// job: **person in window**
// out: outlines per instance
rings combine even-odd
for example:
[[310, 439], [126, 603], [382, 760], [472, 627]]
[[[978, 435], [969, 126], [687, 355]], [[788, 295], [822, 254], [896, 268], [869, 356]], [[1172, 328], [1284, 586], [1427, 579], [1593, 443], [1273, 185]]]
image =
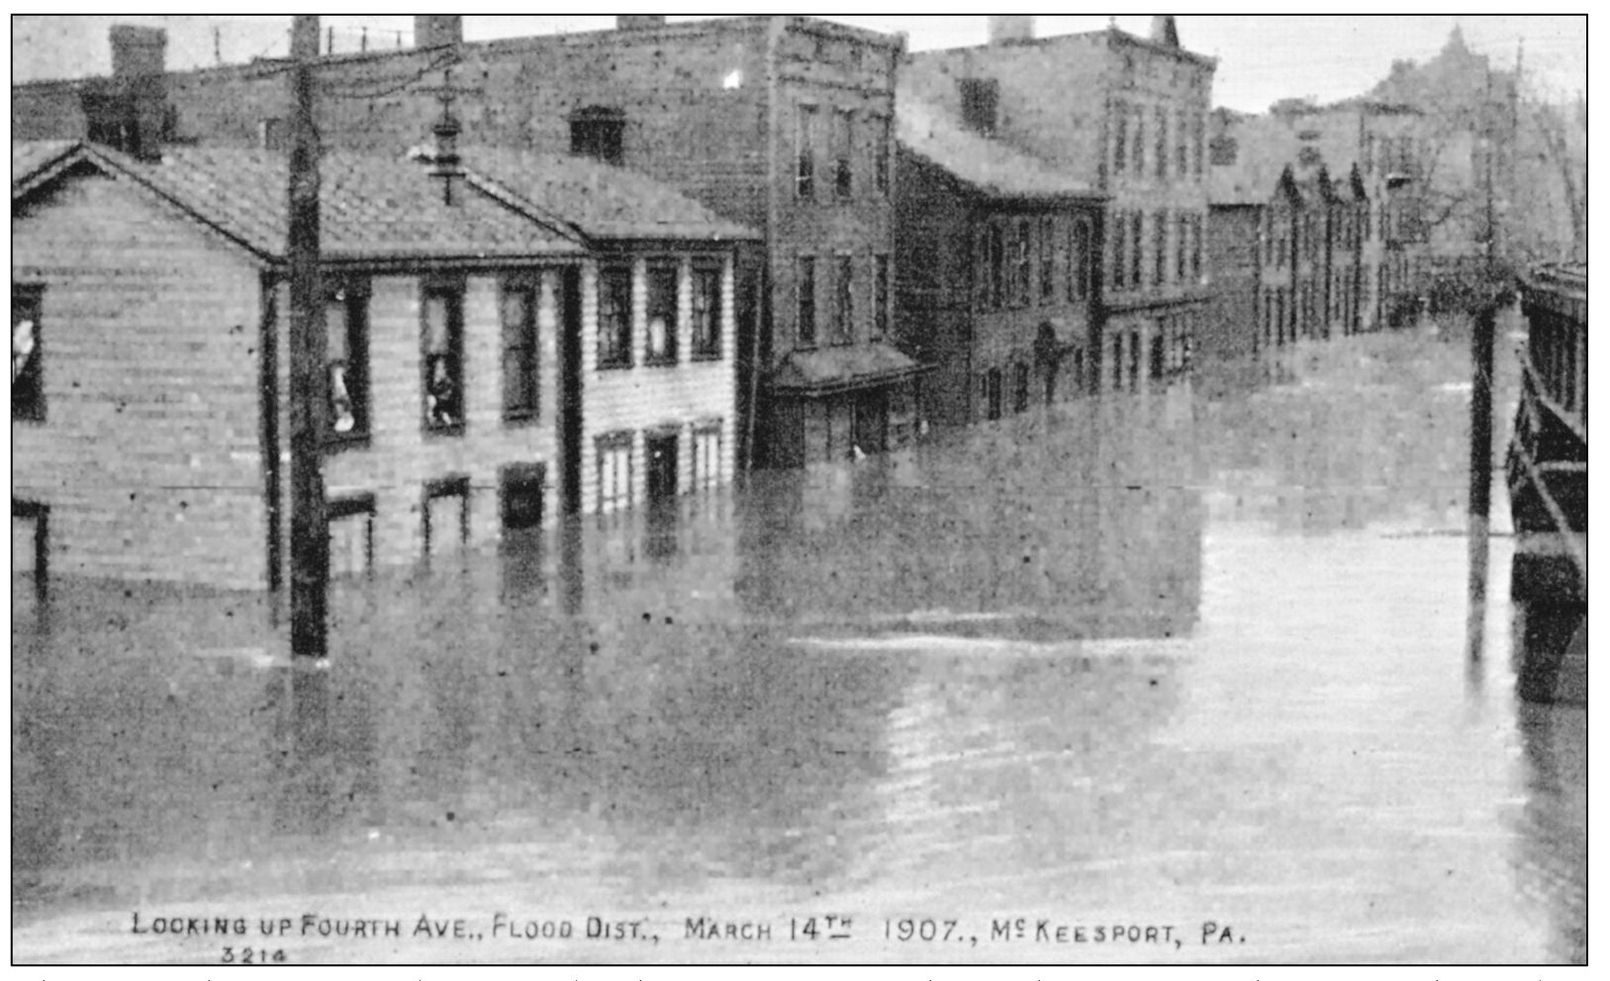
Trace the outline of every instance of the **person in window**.
[[14, 326], [11, 365], [11, 377], [14, 385], [21, 374], [28, 366], [35, 348], [35, 325], [32, 319], [22, 319]]
[[356, 419], [351, 398], [346, 381], [347, 367], [344, 363], [330, 364], [330, 390], [332, 425], [335, 432], [342, 434], [351, 432], [355, 427]]
[[448, 355], [437, 355], [430, 358], [429, 383], [427, 393], [427, 411], [431, 425], [442, 426], [452, 426], [458, 422], [457, 394], [449, 368]]
[[662, 359], [668, 357], [667, 340], [667, 323], [663, 317], [657, 316], [650, 319], [648, 327], [648, 342], [649, 354], [651, 358]]

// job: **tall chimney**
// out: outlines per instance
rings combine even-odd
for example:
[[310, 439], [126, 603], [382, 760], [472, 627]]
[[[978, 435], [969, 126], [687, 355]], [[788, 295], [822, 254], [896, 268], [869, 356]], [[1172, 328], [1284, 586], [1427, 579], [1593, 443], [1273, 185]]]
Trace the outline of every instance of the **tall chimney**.
[[1175, 15], [1154, 15], [1152, 19], [1151, 32], [1151, 40], [1156, 43], [1178, 49], [1180, 45]]
[[666, 15], [617, 15], [617, 29], [622, 31], [648, 29], [663, 26], [666, 22]]
[[161, 28], [115, 23], [109, 30], [112, 58], [111, 97], [98, 110], [105, 118], [91, 119], [91, 128], [101, 140], [143, 159], [159, 159], [168, 121], [165, 68], [166, 31]]
[[423, 49], [459, 45], [463, 42], [462, 15], [415, 15], [414, 20], [415, 47]]
[[998, 15], [988, 17], [989, 43], [994, 44], [1002, 44], [1025, 43], [1033, 41], [1035, 36], [1035, 18], [1031, 15]]

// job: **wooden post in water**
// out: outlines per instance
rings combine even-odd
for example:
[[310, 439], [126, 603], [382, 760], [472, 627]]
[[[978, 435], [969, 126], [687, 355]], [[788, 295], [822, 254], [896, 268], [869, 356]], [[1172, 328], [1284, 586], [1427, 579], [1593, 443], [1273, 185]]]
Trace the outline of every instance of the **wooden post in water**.
[[291, 467], [291, 648], [293, 657], [318, 659], [326, 656], [326, 591], [328, 572], [328, 533], [322, 470], [323, 435], [325, 431], [326, 342], [319, 271], [319, 172], [313, 68], [319, 45], [319, 16], [297, 15], [293, 20], [292, 45], [293, 124], [288, 191], [290, 300], [290, 370], [289, 415]]

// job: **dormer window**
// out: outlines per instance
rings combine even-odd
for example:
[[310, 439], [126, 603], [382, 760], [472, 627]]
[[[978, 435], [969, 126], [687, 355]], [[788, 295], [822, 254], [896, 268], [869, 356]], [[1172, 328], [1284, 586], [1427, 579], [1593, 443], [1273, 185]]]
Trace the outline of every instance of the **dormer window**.
[[964, 123], [971, 130], [985, 136], [993, 136], [997, 126], [999, 91], [998, 81], [992, 79], [964, 78], [958, 80]]
[[574, 111], [569, 118], [571, 133], [571, 155], [587, 157], [616, 166], [623, 164], [623, 138], [625, 126], [625, 116], [622, 110], [598, 106], [591, 106]]

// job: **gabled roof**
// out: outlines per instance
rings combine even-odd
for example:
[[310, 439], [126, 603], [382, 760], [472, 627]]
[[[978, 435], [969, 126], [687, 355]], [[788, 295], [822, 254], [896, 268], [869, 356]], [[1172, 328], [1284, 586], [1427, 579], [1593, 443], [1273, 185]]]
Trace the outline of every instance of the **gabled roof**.
[[903, 87], [897, 94], [897, 138], [902, 145], [988, 197], [1003, 199], [1048, 198], [1102, 198], [1088, 183], [1058, 171], [1052, 165], [1016, 148], [972, 131], [940, 105], [921, 99]]
[[[320, 160], [320, 251], [329, 261], [489, 259], [574, 254], [590, 248], [589, 236], [722, 240], [748, 236], [747, 230], [714, 217], [699, 205], [649, 179], [600, 164], [551, 158], [495, 159], [497, 177], [479, 172], [470, 156], [451, 205], [444, 201], [442, 178], [432, 176], [426, 163], [404, 157], [328, 150]], [[64, 148], [13, 144], [13, 160], [33, 161], [30, 169], [13, 167], [13, 201], [18, 201], [75, 164], [87, 164], [137, 184], [262, 258], [274, 262], [285, 256], [288, 221], [288, 160], [286, 154], [234, 148], [171, 148], [159, 162], [142, 161], [92, 143], [75, 143]], [[537, 196], [537, 201], [523, 201], [517, 193], [497, 193], [503, 182]]]

